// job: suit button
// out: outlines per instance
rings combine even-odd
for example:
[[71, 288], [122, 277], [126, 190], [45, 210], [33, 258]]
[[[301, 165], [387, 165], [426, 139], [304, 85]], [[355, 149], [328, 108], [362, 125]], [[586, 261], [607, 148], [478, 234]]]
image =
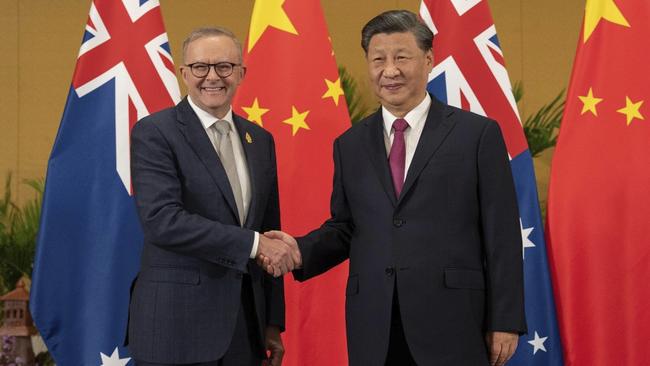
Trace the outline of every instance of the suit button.
[[395, 219], [394, 218], [393, 223], [394, 226], [399, 228], [400, 227], [405, 223], [405, 221], [401, 219]]
[[394, 268], [392, 267], [387, 267], [385, 270], [386, 275], [388, 276], [392, 276], [394, 272]]

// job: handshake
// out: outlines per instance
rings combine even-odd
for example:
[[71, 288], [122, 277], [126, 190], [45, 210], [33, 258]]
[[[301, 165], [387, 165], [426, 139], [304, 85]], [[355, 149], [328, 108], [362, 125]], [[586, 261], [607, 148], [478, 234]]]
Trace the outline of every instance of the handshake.
[[256, 256], [256, 260], [259, 265], [271, 275], [278, 277], [302, 266], [302, 258], [296, 240], [291, 236], [281, 231], [269, 231], [260, 236]]

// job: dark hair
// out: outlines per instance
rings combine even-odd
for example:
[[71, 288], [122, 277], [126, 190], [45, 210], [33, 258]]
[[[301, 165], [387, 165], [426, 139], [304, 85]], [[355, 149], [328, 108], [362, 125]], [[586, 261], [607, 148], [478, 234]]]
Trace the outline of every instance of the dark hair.
[[383, 33], [389, 34], [394, 33], [410, 32], [415, 36], [416, 42], [419, 48], [426, 52], [432, 49], [433, 33], [414, 13], [406, 10], [390, 10], [382, 13], [370, 20], [363, 28], [361, 34], [361, 45], [366, 55], [368, 51], [368, 46], [372, 37], [378, 34]]
[[240, 60], [242, 59], [242, 48], [241, 44], [232, 31], [222, 27], [201, 27], [193, 30], [185, 39], [182, 44], [182, 51], [183, 61], [185, 64], [185, 57], [186, 51], [190, 43], [198, 39], [207, 37], [224, 36], [231, 38], [239, 50]]

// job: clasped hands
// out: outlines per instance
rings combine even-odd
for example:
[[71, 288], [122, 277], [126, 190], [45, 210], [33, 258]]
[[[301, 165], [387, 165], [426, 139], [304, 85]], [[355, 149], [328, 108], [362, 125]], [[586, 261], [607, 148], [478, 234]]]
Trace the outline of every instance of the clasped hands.
[[270, 231], [260, 235], [257, 252], [256, 260], [259, 265], [271, 275], [278, 277], [286, 273], [302, 266], [302, 258], [296, 240], [291, 236], [281, 231]]

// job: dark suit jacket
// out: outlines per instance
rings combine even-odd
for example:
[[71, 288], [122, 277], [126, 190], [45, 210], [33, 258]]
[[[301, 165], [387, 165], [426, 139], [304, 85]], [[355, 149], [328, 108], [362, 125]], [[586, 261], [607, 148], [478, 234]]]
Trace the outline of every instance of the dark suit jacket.
[[[240, 304], [240, 293], [243, 273], [247, 271], [251, 275], [260, 335], [264, 335], [264, 327], [268, 324], [284, 327], [283, 281], [268, 276], [249, 258], [255, 230], [261, 232], [280, 227], [279, 206], [274, 142], [270, 134], [258, 126], [238, 116], [233, 116], [247, 159], [252, 189], [251, 202], [245, 225], [240, 227], [234, 197], [225, 171], [199, 119], [185, 98], [178, 105], [147, 117], [138, 122], [132, 130], [131, 160], [133, 185], [138, 211], [144, 234], [144, 244], [140, 271], [132, 289], [128, 338], [129, 348], [135, 359], [159, 363], [192, 363], [216, 360], [223, 356], [232, 337]], [[251, 137], [248, 144], [246, 134]]]
[[301, 281], [316, 276], [348, 258], [350, 262], [346, 294], [347, 339], [350, 365], [363, 366], [383, 365], [388, 346], [393, 292], [397, 290], [405, 335], [414, 359], [421, 365], [488, 365], [484, 335], [487, 330], [522, 332], [526, 330], [523, 301], [523, 282], [521, 240], [517, 202], [506, 149], [497, 123], [480, 116], [444, 105], [433, 98], [432, 104], [400, 197], [395, 197], [384, 141], [381, 110], [356, 124], [334, 142], [334, 183], [331, 201], [331, 218], [320, 228], [298, 239], [303, 258], [303, 269], [293, 274]]

